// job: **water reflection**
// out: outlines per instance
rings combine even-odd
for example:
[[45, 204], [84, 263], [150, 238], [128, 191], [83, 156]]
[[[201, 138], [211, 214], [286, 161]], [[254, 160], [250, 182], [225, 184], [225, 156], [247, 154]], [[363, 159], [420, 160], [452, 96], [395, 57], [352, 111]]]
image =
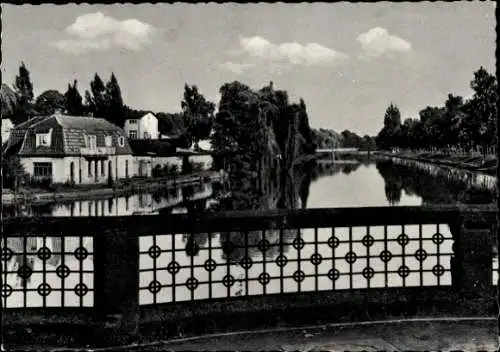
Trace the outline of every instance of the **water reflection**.
[[390, 160], [381, 160], [376, 163], [377, 170], [384, 180], [387, 201], [391, 204], [399, 204], [403, 192], [408, 196], [416, 196], [421, 198], [423, 204], [488, 204], [495, 201], [495, 194], [491, 191], [479, 189], [472, 187], [466, 183], [458, 182], [442, 173], [436, 173], [433, 175], [423, 171], [403, 165], [396, 164]]
[[165, 189], [149, 193], [140, 193], [117, 197], [110, 197], [98, 199], [86, 199], [77, 201], [73, 201], [31, 205], [32, 206], [19, 205], [3, 207], [3, 213], [4, 217], [24, 216], [35, 217], [47, 216], [62, 217], [97, 216], [126, 216], [144, 214], [153, 214], [163, 209], [167, 209], [186, 204], [195, 203], [199, 208], [199, 202], [207, 199], [212, 196], [212, 183], [205, 183], [203, 184], [192, 185], [182, 188]]

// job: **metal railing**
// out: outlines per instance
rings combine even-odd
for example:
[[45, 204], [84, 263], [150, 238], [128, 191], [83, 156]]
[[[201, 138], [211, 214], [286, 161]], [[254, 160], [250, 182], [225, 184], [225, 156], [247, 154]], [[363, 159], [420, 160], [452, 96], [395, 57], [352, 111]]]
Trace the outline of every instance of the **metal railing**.
[[208, 213], [101, 218], [97, 217], [27, 219], [23, 218], [9, 219], [3, 224], [2, 263], [2, 303], [6, 313], [4, 322], [9, 322], [9, 312], [29, 312], [33, 308], [44, 308], [37, 311], [38, 316], [50, 315], [53, 308], [66, 309], [78, 308], [89, 315], [105, 331], [110, 316], [121, 316], [117, 335], [136, 335], [138, 322], [153, 310], [174, 311], [177, 305], [187, 302], [214, 306], [220, 302], [321, 293], [334, 294], [345, 292], [408, 292], [445, 293], [451, 300], [476, 295], [487, 311], [489, 300], [495, 305], [494, 288], [499, 277], [492, 268], [499, 265], [494, 259], [497, 208], [485, 206], [442, 207], [390, 207], [290, 210], [254, 212]]

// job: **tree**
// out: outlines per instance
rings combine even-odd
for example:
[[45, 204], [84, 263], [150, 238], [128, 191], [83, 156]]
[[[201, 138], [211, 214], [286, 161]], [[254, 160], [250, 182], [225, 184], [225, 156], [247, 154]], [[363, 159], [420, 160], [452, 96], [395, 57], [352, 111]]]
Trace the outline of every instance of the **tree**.
[[32, 105], [34, 96], [33, 89], [33, 85], [30, 79], [30, 74], [23, 61], [19, 69], [19, 74], [15, 77], [14, 88], [19, 104], [16, 110], [13, 115], [13, 123], [16, 124], [23, 122], [31, 118], [34, 114], [33, 106]]
[[125, 115], [124, 117], [125, 107], [123, 101], [121, 90], [115, 75], [112, 73], [109, 81], [106, 85], [105, 92], [106, 95], [105, 100], [106, 112], [108, 112], [104, 116], [107, 120], [116, 125], [123, 128], [125, 123]]
[[448, 146], [457, 145], [459, 141], [460, 122], [463, 118], [463, 98], [460, 96], [456, 96], [449, 94], [447, 99], [445, 103], [444, 114], [444, 120], [443, 125], [446, 139]]
[[58, 110], [64, 110], [66, 101], [64, 96], [56, 90], [47, 90], [42, 93], [36, 98], [34, 106], [34, 111], [35, 109], [37, 115], [50, 115], [54, 113]]
[[199, 92], [197, 86], [194, 85], [190, 87], [189, 85], [185, 84], [184, 91], [184, 98], [181, 104], [184, 119], [184, 123], [186, 127], [188, 136], [192, 143], [197, 144], [199, 140], [204, 139], [209, 137], [212, 127], [214, 118], [215, 104], [206, 100], [204, 96]]
[[474, 79], [471, 81], [470, 86], [474, 92], [473, 96], [468, 103], [468, 110], [471, 115], [470, 117], [474, 120], [479, 128], [478, 135], [479, 138], [475, 142], [482, 145], [484, 151], [487, 146], [495, 145], [497, 139], [496, 132], [496, 119], [497, 117], [496, 102], [498, 98], [496, 77], [490, 74], [481, 66], [478, 71], [474, 72]]
[[376, 139], [377, 146], [380, 148], [385, 149], [395, 146], [399, 143], [396, 142], [398, 132], [401, 125], [401, 115], [399, 110], [397, 106], [391, 103], [386, 110], [384, 117], [384, 126], [377, 136]]
[[79, 92], [77, 86], [77, 80], [74, 80], [73, 85], [68, 84], [68, 89], [64, 95], [65, 99], [65, 105], [66, 113], [70, 115], [79, 116], [83, 116], [85, 112], [84, 107], [82, 101], [82, 97]]
[[85, 91], [85, 98], [89, 113], [96, 117], [107, 117], [107, 103], [106, 88], [102, 80], [96, 72], [94, 78], [90, 84], [91, 91]]
[[2, 118], [11, 118], [17, 110], [19, 105], [18, 99], [16, 94], [7, 84], [2, 84], [0, 92], [1, 112]]
[[25, 170], [20, 162], [19, 157], [14, 155], [10, 156], [2, 156], [2, 184], [4, 188], [17, 189], [19, 185], [20, 178], [25, 175]]

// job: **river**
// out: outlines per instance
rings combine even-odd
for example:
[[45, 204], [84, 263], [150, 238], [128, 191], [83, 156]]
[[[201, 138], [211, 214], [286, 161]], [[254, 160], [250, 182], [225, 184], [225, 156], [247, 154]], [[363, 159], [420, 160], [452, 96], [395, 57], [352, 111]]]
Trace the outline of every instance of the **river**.
[[[418, 226], [389, 226], [386, 233], [383, 227], [365, 227], [291, 230], [242, 233], [188, 234], [142, 236], [139, 242], [140, 304], [165, 303], [201, 299], [302, 291], [341, 290], [382, 287], [451, 286], [452, 236], [447, 224], [423, 225], [421, 234]], [[26, 207], [4, 208], [4, 214], [12, 216], [124, 216], [136, 214], [154, 214], [251, 209], [398, 206], [432, 204], [488, 204], [495, 201], [494, 194], [438, 176], [434, 176], [385, 160], [334, 161], [326, 160], [304, 165], [286, 177], [286, 182], [279, 187], [271, 186], [258, 193], [255, 180], [248, 180], [247, 186], [235, 185], [205, 184], [157, 193]], [[13, 289], [4, 302], [6, 307], [48, 305], [92, 305], [93, 269], [92, 238], [54, 237], [30, 237], [25, 244], [22, 238], [9, 238], [7, 245], [14, 254], [3, 262], [4, 280]], [[43, 299], [37, 292], [44, 283], [55, 289]], [[19, 269], [28, 266], [33, 274], [27, 279], [19, 279]], [[76, 260], [73, 251], [80, 247], [85, 248], [87, 255], [81, 260]], [[89, 289], [83, 300], [77, 293], [77, 284], [82, 284]], [[43, 260], [39, 254], [41, 248], [50, 248], [51, 258]], [[60, 274], [62, 265], [69, 269], [68, 278]], [[56, 290], [64, 285], [74, 287], [73, 291]], [[21, 255], [23, 246], [30, 248], [28, 256]], [[498, 266], [496, 254], [492, 261], [494, 267]], [[151, 252], [155, 248], [161, 250], [158, 256]], [[63, 254], [61, 248], [72, 249]], [[39, 274], [43, 267], [46, 275]]]

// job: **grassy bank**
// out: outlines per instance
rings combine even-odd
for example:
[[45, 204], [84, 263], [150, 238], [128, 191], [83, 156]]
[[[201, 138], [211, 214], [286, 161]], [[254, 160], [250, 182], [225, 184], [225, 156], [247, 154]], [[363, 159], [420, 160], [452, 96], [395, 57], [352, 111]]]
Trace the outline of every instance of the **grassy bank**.
[[9, 190], [5, 190], [2, 194], [2, 202], [4, 205], [17, 204], [31, 204], [48, 203], [58, 201], [89, 199], [108, 196], [121, 196], [141, 191], [146, 192], [150, 192], [160, 189], [176, 187], [202, 182], [208, 182], [218, 180], [222, 177], [218, 172], [210, 171], [175, 177], [147, 178], [134, 178], [117, 182], [113, 188], [103, 184], [70, 186], [64, 184], [56, 185], [52, 191], [39, 188], [23, 188], [14, 193]]
[[413, 160], [452, 167], [466, 170], [479, 172], [491, 175], [496, 175], [497, 161], [497, 155], [489, 155], [485, 156], [478, 154], [462, 154], [442, 151], [434, 152], [402, 151], [394, 153], [388, 152], [378, 151], [374, 154]]

